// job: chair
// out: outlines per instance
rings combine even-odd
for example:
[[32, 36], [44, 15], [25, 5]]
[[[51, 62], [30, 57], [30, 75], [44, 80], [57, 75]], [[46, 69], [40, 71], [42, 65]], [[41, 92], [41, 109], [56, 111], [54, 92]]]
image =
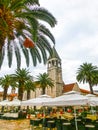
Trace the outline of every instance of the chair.
[[38, 127], [40, 127], [39, 124], [40, 126], [41, 119], [33, 119], [35, 120], [30, 119], [30, 125], [31, 125], [33, 130]]
[[95, 125], [95, 130], [98, 130], [98, 120], [97, 120], [93, 122], [94, 127]]
[[47, 121], [50, 119], [46, 118], [43, 118], [42, 121], [42, 125], [45, 130], [47, 127]]
[[77, 118], [75, 122], [75, 118], [74, 118], [70, 121], [71, 123], [71, 128], [72, 126], [71, 130], [76, 130], [76, 122], [77, 120], [77, 124], [78, 130], [86, 130], [85, 127], [84, 120], [81, 118]]
[[56, 119], [55, 123], [56, 125], [57, 130], [62, 130], [62, 120], [60, 119]]
[[66, 122], [62, 124], [62, 130], [71, 130], [71, 123], [70, 122]]
[[55, 128], [56, 126], [55, 121], [54, 120], [50, 120], [48, 121], [47, 122], [47, 128], [49, 128], [51, 130]]
[[89, 125], [85, 125], [86, 130], [95, 130], [95, 125], [91, 124], [87, 124]]

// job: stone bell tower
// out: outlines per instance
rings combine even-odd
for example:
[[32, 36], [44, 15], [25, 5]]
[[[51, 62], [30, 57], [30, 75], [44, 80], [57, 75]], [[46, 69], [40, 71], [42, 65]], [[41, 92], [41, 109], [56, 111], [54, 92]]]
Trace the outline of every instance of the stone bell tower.
[[49, 58], [47, 62], [47, 73], [48, 73], [50, 78], [53, 80], [54, 84], [55, 85], [51, 88], [48, 88], [47, 90], [47, 94], [51, 95], [52, 97], [56, 97], [62, 95], [63, 86], [62, 73], [61, 60], [54, 46], [53, 48], [53, 52], [51, 56]]

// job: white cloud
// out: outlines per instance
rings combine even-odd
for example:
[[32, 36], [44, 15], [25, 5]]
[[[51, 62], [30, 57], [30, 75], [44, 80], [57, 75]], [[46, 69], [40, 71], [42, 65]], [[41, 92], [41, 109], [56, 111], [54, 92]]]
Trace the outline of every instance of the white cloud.
[[[57, 42], [56, 45], [57, 50], [62, 60], [63, 76], [65, 83], [70, 82], [76, 81], [75, 76], [76, 78], [76, 72], [78, 67], [84, 62], [88, 62], [98, 65], [98, 41], [98, 1], [94, 0], [93, 1], [91, 0], [62, 0], [62, 2], [58, 0], [56, 0], [50, 1], [45, 3], [44, 0], [41, 0], [43, 5], [51, 10], [57, 19], [58, 20], [58, 24], [57, 25], [53, 31], [53, 33], [55, 37]], [[88, 89], [87, 83], [83, 86], [81, 83], [80, 87], [81, 85], [84, 89], [84, 86]]]

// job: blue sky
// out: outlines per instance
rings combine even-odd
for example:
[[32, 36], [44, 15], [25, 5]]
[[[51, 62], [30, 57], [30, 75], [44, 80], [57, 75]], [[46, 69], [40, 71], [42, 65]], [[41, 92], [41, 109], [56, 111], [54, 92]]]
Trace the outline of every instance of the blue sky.
[[[56, 47], [58, 53], [62, 60], [63, 79], [66, 84], [76, 82], [76, 72], [80, 65], [84, 63], [85, 62], [91, 63], [98, 66], [98, 1], [96, 0], [49, 0], [40, 0], [41, 6], [42, 6], [48, 9], [56, 18], [58, 23], [57, 23], [56, 27], [51, 29], [51, 33], [52, 32], [54, 36], [56, 41], [56, 44], [55, 49]], [[30, 70], [31, 74], [35, 76], [46, 71], [46, 66], [45, 66], [42, 64], [35, 67], [30, 67]], [[13, 73], [16, 68], [15, 61], [14, 63], [12, 67], [12, 68], [9, 69], [7, 65], [6, 60], [1, 70], [1, 75], [3, 75], [7, 73]], [[80, 88], [84, 88], [88, 89], [87, 84], [79, 84]], [[25, 66], [24, 65], [24, 58], [22, 62], [22, 67], [27, 67]]]

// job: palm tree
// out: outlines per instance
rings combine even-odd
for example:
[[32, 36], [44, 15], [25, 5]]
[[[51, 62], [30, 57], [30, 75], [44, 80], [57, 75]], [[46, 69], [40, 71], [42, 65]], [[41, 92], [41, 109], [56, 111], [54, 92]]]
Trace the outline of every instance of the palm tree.
[[26, 69], [17, 69], [15, 72], [15, 74], [12, 74], [13, 79], [18, 83], [18, 99], [21, 100], [22, 100], [23, 96], [23, 93], [25, 89], [25, 85], [28, 80], [31, 80], [32, 76], [31, 76], [29, 71]]
[[35, 91], [35, 87], [36, 89], [34, 82], [31, 80], [27, 80], [29, 81], [26, 81], [25, 85], [25, 89], [27, 92], [27, 100], [30, 99], [30, 94], [31, 90]]
[[4, 90], [3, 96], [3, 100], [6, 100], [7, 94], [7, 93], [9, 86], [14, 87], [18, 86], [17, 85], [12, 78], [11, 75], [4, 75], [4, 77], [1, 77], [0, 80], [0, 84], [1, 86]]
[[53, 87], [54, 85], [52, 80], [47, 73], [42, 73], [44, 74], [39, 74], [37, 77], [37, 81], [35, 82], [36, 86], [37, 86], [42, 89], [42, 94], [45, 94], [45, 89], [48, 87]]
[[[23, 53], [26, 60], [26, 65], [29, 66], [29, 59], [30, 61], [29, 55], [31, 55], [34, 67], [35, 66], [36, 66], [38, 60], [41, 64], [43, 58], [43, 62], [46, 63], [47, 59], [47, 55], [50, 54], [51, 54], [52, 48], [51, 50], [51, 45], [49, 41], [50, 39], [54, 45], [55, 41], [55, 40], [52, 34], [48, 28], [42, 24], [45, 22], [51, 26], [52, 27], [54, 27], [56, 24], [57, 23], [55, 17], [46, 9], [40, 6], [38, 0], [1, 0], [0, 3], [0, 67], [1, 67], [6, 53], [7, 51], [8, 63], [9, 67], [11, 67], [13, 58], [13, 53], [15, 54], [17, 63], [17, 68], [20, 68], [21, 64], [21, 51], [20, 53], [21, 49]], [[47, 54], [47, 51], [48, 52], [50, 53]]]
[[80, 82], [87, 83], [89, 84], [90, 91], [93, 95], [93, 86], [98, 84], [98, 67], [96, 66], [94, 66], [90, 63], [82, 63], [84, 64], [79, 66], [81, 67], [78, 68], [76, 79]]

